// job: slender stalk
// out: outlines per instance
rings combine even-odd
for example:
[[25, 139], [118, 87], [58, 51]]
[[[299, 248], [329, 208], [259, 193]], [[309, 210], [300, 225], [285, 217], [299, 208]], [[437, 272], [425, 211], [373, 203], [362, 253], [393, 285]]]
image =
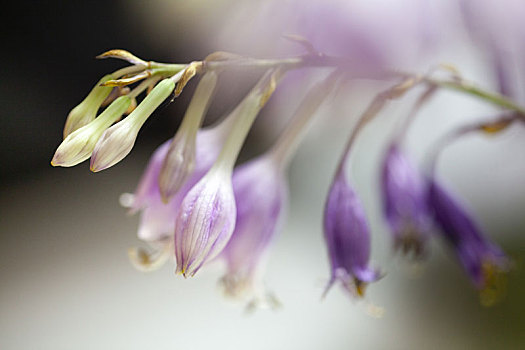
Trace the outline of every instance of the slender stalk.
[[424, 81], [429, 84], [437, 86], [441, 88], [457, 91], [479, 98], [482, 100], [502, 108], [513, 110], [517, 112], [525, 119], [525, 108], [517, 104], [510, 99], [496, 92], [491, 92], [465, 82], [452, 80], [442, 80], [430, 78], [424, 78]]
[[[338, 57], [321, 54], [311, 54], [288, 58], [276, 59], [258, 59], [227, 54], [228, 59], [206, 59], [202, 61], [204, 65], [201, 74], [208, 70], [257, 69], [267, 69], [280, 67], [287, 70], [311, 67], [327, 68], [332, 67], [343, 69], [352, 67], [352, 62], [343, 57]], [[446, 79], [439, 79], [428, 76], [422, 76], [407, 72], [382, 70], [384, 71], [370, 71], [352, 72], [353, 78], [374, 79], [403, 78], [417, 78], [430, 85], [434, 85], [444, 89], [456, 91], [475, 97], [501, 108], [508, 109], [518, 112], [525, 121], [525, 107], [498, 93], [486, 90], [456, 78]], [[170, 75], [178, 73], [185, 68], [188, 64], [172, 64], [153, 62], [148, 62], [148, 66], [138, 65], [124, 68], [112, 74], [121, 76], [138, 72], [145, 69], [151, 69], [152, 75]]]
[[341, 75], [340, 71], [336, 70], [325, 79], [310, 89], [296, 110], [289, 124], [274, 144], [270, 152], [278, 164], [285, 168], [291, 157], [295, 152], [301, 139], [305, 133], [308, 125], [327, 96], [332, 92], [336, 85], [336, 81]]
[[[351, 66], [351, 62], [342, 57], [336, 57], [318, 54], [319, 55], [305, 55], [291, 58], [277, 59], [258, 59], [246, 57], [241, 57], [227, 60], [209, 61], [205, 62], [206, 69], [229, 69], [248, 68], [252, 69], [256, 68], [265, 69], [278, 67], [282, 67], [288, 69], [294, 69], [308, 67], [337, 67], [343, 69]], [[374, 79], [380, 77], [387, 78], [404, 77], [420, 77], [425, 83], [445, 89], [457, 91], [473, 96], [502, 108], [513, 110], [521, 114], [525, 119], [525, 108], [517, 104], [510, 99], [498, 93], [485, 90], [472, 84], [455, 79], [444, 80], [427, 77], [422, 77], [412, 73], [393, 71], [384, 71], [380, 72], [364, 72], [362, 77]]]
[[153, 85], [159, 80], [160, 80], [160, 77], [156, 76], [155, 77], [151, 77], [143, 81], [127, 95], [131, 98], [135, 98], [148, 88]]
[[232, 113], [235, 115], [235, 123], [212, 169], [221, 169], [231, 174], [238, 155], [248, 133], [260, 110], [265, 104], [273, 92], [278, 82], [284, 75], [284, 70], [271, 70], [264, 76], [237, 107]]

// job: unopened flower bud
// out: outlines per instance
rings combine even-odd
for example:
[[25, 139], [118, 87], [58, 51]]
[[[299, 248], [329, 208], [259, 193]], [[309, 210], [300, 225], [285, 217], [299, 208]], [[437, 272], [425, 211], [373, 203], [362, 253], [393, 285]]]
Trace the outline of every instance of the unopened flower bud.
[[109, 106], [104, 111], [100, 116], [88, 124], [78, 129], [67, 136], [57, 149], [51, 163], [54, 166], [70, 167], [78, 164], [84, 161], [90, 157], [98, 140], [107, 128], [122, 116], [132, 102], [128, 96], [122, 96], [117, 99]]
[[248, 94], [232, 113], [234, 124], [216, 161], [209, 171], [188, 193], [182, 202], [176, 223], [175, 234], [175, 252], [177, 260], [177, 271], [183, 274], [192, 276], [200, 269], [203, 264], [218, 255], [227, 243], [233, 232], [236, 214], [235, 201], [232, 188], [231, 178], [233, 167], [246, 136], [258, 113], [275, 88], [278, 79], [282, 77], [282, 71], [278, 69], [268, 71]]
[[98, 81], [86, 98], [78, 105], [70, 111], [65, 124], [63, 134], [64, 139], [70, 134], [76, 130], [86, 125], [95, 119], [98, 110], [111, 92], [113, 88], [111, 87], [100, 86], [100, 84], [113, 79], [113, 75], [107, 75]]
[[412, 252], [414, 258], [420, 258], [425, 252], [428, 239], [431, 220], [426, 199], [426, 187], [424, 179], [406, 155], [401, 152], [398, 145], [394, 143], [389, 147], [383, 164], [382, 179], [383, 209], [385, 218], [394, 239], [394, 249], [400, 249], [404, 255]]
[[500, 276], [509, 268], [509, 261], [502, 250], [485, 236], [468, 211], [439, 184], [434, 179], [430, 185], [428, 198], [430, 206], [433, 210], [436, 224], [440, 227], [444, 238], [453, 247], [460, 262], [473, 283], [481, 292], [482, 302], [487, 305], [496, 302], [501, 295], [503, 280]]
[[105, 131], [96, 144], [91, 160], [91, 170], [95, 172], [108, 168], [114, 165], [124, 158], [132, 149], [139, 131], [142, 126], [148, 118], [155, 110], [173, 91], [175, 84], [172, 79], [165, 79], [158, 84], [144, 99], [130, 115], [123, 120], [117, 123]]
[[370, 234], [365, 212], [359, 199], [352, 188], [347, 183], [344, 171], [340, 169], [333, 182], [325, 205], [324, 216], [324, 233], [331, 264], [331, 278], [325, 290], [325, 294], [338, 279], [344, 288], [353, 295], [362, 297], [367, 284], [377, 280], [380, 276], [379, 271], [369, 268], [370, 248]]
[[212, 168], [188, 193], [183, 200], [177, 220], [175, 231], [175, 242], [177, 262], [177, 271], [185, 276], [192, 276], [201, 268], [204, 263], [218, 255], [226, 245], [232, 234], [235, 225], [236, 213], [235, 201], [231, 181], [231, 173], [220, 168]]

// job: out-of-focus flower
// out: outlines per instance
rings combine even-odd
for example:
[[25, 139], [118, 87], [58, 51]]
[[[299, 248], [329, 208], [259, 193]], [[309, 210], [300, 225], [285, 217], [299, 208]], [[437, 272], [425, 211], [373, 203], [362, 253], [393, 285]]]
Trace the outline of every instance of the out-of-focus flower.
[[500, 93], [508, 96], [521, 98], [525, 96], [518, 96], [519, 88], [518, 80], [523, 78], [524, 70], [522, 62], [525, 56], [523, 45], [525, 38], [525, 27], [523, 23], [523, 13], [525, 13], [525, 2], [518, 0], [504, 0], [500, 1], [482, 0], [462, 0], [460, 3], [467, 30], [478, 48], [484, 49], [493, 68], [494, 76]]
[[204, 118], [216, 86], [218, 76], [216, 72], [212, 71], [207, 73], [202, 77], [185, 114], [183, 121], [171, 143], [163, 162], [158, 181], [159, 181], [160, 191], [164, 201], [168, 201], [182, 186], [191, 174], [195, 165], [195, 153], [197, 132]]
[[282, 76], [283, 72], [278, 69], [267, 72], [237, 107], [233, 112], [235, 120], [234, 124], [217, 160], [212, 167], [206, 174], [185, 196], [178, 213], [175, 230], [175, 253], [177, 261], [177, 271], [186, 276], [193, 276], [202, 266], [206, 262], [212, 259], [222, 251], [232, 234], [235, 226], [236, 214], [235, 200], [232, 187], [231, 178], [233, 167], [243, 143], [258, 113], [276, 88], [277, 82]]
[[415, 258], [421, 257], [425, 252], [431, 221], [426, 199], [426, 186], [423, 177], [404, 153], [399, 148], [398, 143], [392, 143], [388, 149], [383, 163], [382, 178], [383, 211], [390, 230], [394, 239], [394, 249], [400, 249], [405, 255], [412, 251]]
[[492, 304], [500, 295], [503, 281], [501, 272], [507, 271], [509, 262], [503, 251], [486, 237], [476, 223], [469, 212], [439, 184], [434, 180], [430, 183], [428, 201], [434, 213], [435, 221], [441, 229], [443, 236], [453, 247], [463, 267], [476, 287], [482, 291], [481, 297], [484, 304]]
[[98, 81], [85, 99], [78, 105], [71, 110], [66, 120], [63, 133], [64, 139], [70, 134], [76, 130], [88, 124], [95, 119], [98, 110], [111, 92], [113, 88], [106, 86], [101, 86], [101, 84], [114, 78], [110, 73]]
[[93, 121], [69, 134], [59, 146], [56, 151], [51, 163], [54, 166], [70, 167], [78, 164], [84, 161], [90, 157], [95, 147], [96, 143], [104, 131], [112, 124], [121, 117], [124, 112], [128, 109], [131, 103], [131, 99], [127, 96], [121, 96], [111, 103], [103, 113]]
[[[227, 272], [222, 281], [226, 294], [239, 299], [245, 296], [253, 297], [252, 293], [260, 293], [261, 276], [269, 246], [273, 239], [280, 223], [284, 215], [287, 204], [287, 185], [281, 164], [270, 153], [259, 157], [235, 169], [233, 176], [233, 188], [236, 202], [237, 212], [236, 226], [231, 239], [221, 255], [226, 259]], [[254, 296], [260, 302], [269, 299], [264, 295]]]
[[171, 79], [165, 79], [159, 83], [153, 89], [130, 115], [123, 120], [117, 123], [105, 131], [97, 143], [93, 152], [90, 165], [92, 171], [97, 172], [108, 168], [114, 165], [124, 158], [132, 149], [139, 130], [148, 118], [163, 101], [171, 94], [175, 87], [175, 82]]
[[[449, 28], [443, 28], [442, 23], [449, 17], [452, 7], [445, 3], [413, 0], [383, 1], [379, 5], [377, 1], [315, 0], [295, 0], [287, 1], [271, 0], [262, 2], [245, 2], [238, 4], [229, 12], [229, 25], [224, 28], [217, 40], [230, 50], [240, 50], [255, 55], [272, 53], [272, 55], [290, 54], [291, 48], [297, 53], [297, 48], [285, 41], [279, 39], [282, 35], [291, 33], [300, 35], [308, 39], [316, 49], [324, 53], [348, 57], [352, 68], [356, 71], [374, 69], [380, 67], [406, 67], [420, 61], [425, 55], [433, 52], [434, 46], [439, 44], [444, 31]], [[254, 37], [259, 38], [255, 43]]]
[[370, 249], [370, 234], [365, 212], [359, 199], [347, 182], [343, 166], [338, 171], [331, 186], [324, 210], [324, 235], [328, 250], [331, 266], [331, 276], [324, 293], [325, 295], [336, 281], [340, 281], [343, 287], [353, 295], [363, 296], [366, 285], [377, 280], [380, 276], [380, 272], [369, 267]]

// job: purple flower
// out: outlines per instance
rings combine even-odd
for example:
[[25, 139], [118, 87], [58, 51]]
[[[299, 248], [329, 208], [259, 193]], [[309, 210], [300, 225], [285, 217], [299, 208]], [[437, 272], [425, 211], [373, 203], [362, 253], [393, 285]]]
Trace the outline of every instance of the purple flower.
[[180, 207], [175, 228], [175, 248], [177, 263], [177, 272], [187, 276], [193, 276], [202, 266], [206, 262], [217, 256], [224, 248], [233, 233], [236, 217], [236, 210], [231, 178], [231, 172], [221, 167], [213, 167], [210, 171], [187, 193]]
[[525, 2], [518, 0], [503, 0], [499, 1], [485, 0], [463, 0], [459, 2], [462, 16], [468, 32], [476, 45], [477, 49], [483, 49], [492, 66], [496, 83], [500, 93], [516, 98], [520, 96], [516, 79], [523, 71], [523, 64], [524, 54], [521, 48], [525, 39], [525, 27], [523, 23], [523, 13], [525, 13]]
[[[236, 225], [232, 236], [222, 255], [227, 265], [227, 272], [222, 281], [227, 294], [234, 297], [252, 296], [260, 291], [258, 284], [261, 283], [260, 279], [268, 249], [272, 243], [284, 214], [287, 203], [288, 191], [283, 170], [278, 161], [270, 155], [259, 157], [235, 169], [233, 176], [233, 187], [237, 209]], [[264, 296], [254, 296], [257, 298], [261, 297], [262, 301], [273, 300]]]
[[267, 71], [259, 81], [231, 113], [227, 120], [232, 120], [233, 124], [215, 162], [209, 171], [202, 178], [186, 195], [181, 204], [176, 221], [175, 232], [175, 253], [177, 261], [177, 271], [186, 276], [193, 276], [201, 268], [203, 264], [215, 258], [225, 247], [233, 233], [236, 219], [236, 205], [233, 191], [232, 178], [233, 168], [245, 139], [256, 117], [275, 89], [279, 80], [283, 77], [284, 73], [281, 69]]
[[339, 170], [333, 182], [325, 205], [324, 218], [324, 233], [331, 264], [331, 278], [325, 290], [325, 294], [338, 279], [344, 288], [354, 295], [363, 296], [366, 284], [377, 280], [380, 276], [378, 271], [369, 267], [370, 249], [370, 238], [369, 229], [364, 210], [360, 201], [353, 190], [348, 184], [343, 170]]
[[137, 236], [142, 240], [150, 242], [172, 238], [175, 226], [175, 221], [181, 202], [187, 193], [204, 175], [210, 169], [217, 157], [222, 146], [225, 127], [229, 127], [229, 123], [221, 124], [217, 126], [200, 130], [197, 135], [195, 168], [190, 177], [177, 194], [166, 203], [162, 200], [158, 181], [163, 162], [170, 146], [171, 139], [159, 146], [152, 156], [136, 190], [130, 205], [131, 213], [141, 210], [141, 217]]
[[404, 254], [413, 253], [414, 257], [421, 257], [424, 252], [429, 236], [430, 217], [426, 199], [426, 189], [424, 180], [418, 171], [407, 156], [401, 152], [398, 145], [394, 143], [389, 147], [383, 164], [382, 177], [383, 211], [390, 230], [393, 236], [395, 249], [401, 249]]
[[484, 290], [497, 288], [497, 272], [505, 271], [508, 267], [508, 260], [502, 250], [488, 239], [477, 225], [468, 211], [462, 206], [445, 190], [435, 181], [432, 181], [430, 185], [429, 194], [429, 203], [434, 212], [435, 222], [441, 228], [443, 236], [452, 246], [456, 253], [463, 267], [471, 279], [478, 289]]

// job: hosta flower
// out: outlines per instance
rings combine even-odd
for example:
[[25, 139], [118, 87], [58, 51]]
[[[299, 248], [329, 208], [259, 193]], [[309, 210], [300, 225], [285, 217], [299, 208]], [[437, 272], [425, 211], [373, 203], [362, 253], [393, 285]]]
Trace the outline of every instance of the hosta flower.
[[398, 145], [394, 143], [389, 148], [383, 163], [382, 176], [383, 211], [388, 225], [394, 239], [394, 247], [406, 254], [412, 251], [415, 257], [420, 257], [424, 252], [428, 238], [430, 219], [426, 199], [426, 186], [423, 178], [407, 156], [401, 152]]
[[370, 251], [370, 234], [365, 212], [359, 199], [346, 180], [344, 171], [341, 167], [333, 181], [324, 209], [324, 233], [329, 255], [331, 267], [331, 277], [325, 290], [325, 294], [336, 281], [340, 281], [343, 287], [353, 295], [363, 296], [365, 287], [369, 283], [377, 280], [380, 276], [379, 272], [369, 267]]
[[484, 302], [489, 303], [497, 298], [498, 288], [500, 288], [501, 276], [500, 272], [505, 271], [508, 267], [508, 260], [503, 251], [486, 237], [468, 211], [440, 185], [434, 179], [431, 183], [429, 190], [429, 203], [434, 213], [435, 221], [441, 229], [444, 238], [451, 244], [463, 267], [476, 287], [486, 293], [482, 296], [490, 298]]
[[164, 239], [173, 235], [177, 213], [182, 200], [187, 193], [203, 176], [211, 167], [216, 160], [222, 146], [230, 123], [228, 120], [223, 120], [219, 125], [200, 130], [197, 135], [195, 165], [194, 170], [187, 181], [177, 193], [166, 204], [162, 199], [160, 191], [158, 178], [165, 158], [172, 140], [165, 141], [153, 154], [149, 162], [129, 205], [131, 212], [141, 211], [141, 216], [139, 224], [138, 237], [142, 240], [150, 242]]
[[258, 113], [274, 90], [281, 73], [280, 69], [268, 72], [248, 94], [233, 112], [234, 124], [217, 160], [208, 172], [185, 196], [180, 208], [177, 218], [175, 232], [175, 253], [177, 261], [177, 271], [186, 276], [193, 276], [202, 266], [206, 262], [217, 256], [225, 246], [233, 233], [236, 217], [236, 209], [231, 180], [234, 165], [245, 138]]
[[333, 90], [335, 83], [340, 76], [340, 72], [334, 72], [321, 82], [312, 87], [300, 104], [292, 117], [290, 122], [269, 151], [262, 155], [236, 168], [233, 175], [233, 187], [237, 208], [236, 226], [231, 239], [222, 254], [227, 266], [227, 271], [221, 281], [227, 295], [238, 298], [251, 298], [248, 307], [266, 306], [275, 307], [279, 305], [277, 298], [262, 287], [266, 259], [270, 247], [275, 238], [284, 219], [287, 205], [288, 185], [285, 176], [286, 169], [301, 140], [320, 105]]
[[173, 240], [176, 220], [182, 200], [188, 192], [203, 176], [212, 166], [217, 158], [231, 124], [231, 119], [229, 115], [225, 120], [214, 126], [200, 130], [197, 135], [195, 168], [189, 178], [179, 191], [166, 203], [162, 199], [158, 180], [162, 165], [172, 140], [167, 141], [157, 148], [150, 160], [134, 195], [123, 196], [127, 201], [124, 205], [130, 208], [132, 213], [141, 211], [137, 234], [138, 238], [148, 243], [153, 250], [152, 254], [139, 249], [130, 249], [130, 257], [135, 266], [141, 270], [148, 271], [160, 267], [173, 252]]
[[230, 238], [235, 225], [236, 212], [235, 201], [231, 181], [231, 173], [224, 169], [217, 168], [209, 171], [188, 193], [185, 197], [178, 214], [175, 231], [175, 240], [177, 264], [177, 272], [187, 276], [193, 276], [202, 266], [207, 261], [212, 259], [220, 253]]
[[114, 78], [112, 75], [107, 75], [100, 79], [85, 99], [81, 103], [71, 110], [66, 120], [63, 133], [65, 139], [70, 134], [76, 130], [86, 125], [95, 119], [98, 110], [111, 92], [113, 88], [99, 85]]
[[461, 0], [459, 4], [468, 31], [478, 48], [484, 49], [493, 68], [494, 77], [500, 92], [505, 95], [516, 97], [524, 97], [519, 95], [519, 87], [516, 77], [523, 73], [523, 65], [519, 63], [523, 61], [525, 53], [522, 48], [525, 37], [525, 27], [523, 23], [523, 13], [525, 13], [525, 2], [518, 0], [503, 0], [499, 1], [487, 0]]
[[193, 171], [195, 160], [195, 153], [197, 132], [204, 118], [213, 94], [217, 81], [217, 73], [212, 71], [205, 74], [199, 83], [186, 112], [183, 121], [171, 143], [168, 151], [163, 163], [159, 178], [159, 183], [161, 194], [165, 202], [180, 189]]
[[117, 123], [105, 131], [96, 144], [91, 160], [91, 170], [95, 172], [103, 170], [112, 166], [124, 158], [132, 149], [139, 131], [142, 126], [148, 118], [155, 110], [172, 92], [175, 86], [175, 82], [171, 79], [165, 79], [159, 83], [153, 89], [130, 115], [123, 120]]
[[[237, 212], [235, 229], [231, 239], [222, 254], [227, 264], [227, 272], [222, 280], [226, 293], [234, 297], [250, 296], [260, 291], [261, 275], [268, 249], [274, 238], [284, 214], [287, 203], [287, 184], [285, 180], [283, 170], [279, 163], [269, 154], [257, 158], [235, 169], [233, 176], [233, 189], [236, 202]], [[263, 299], [266, 296], [258, 296]]]
[[59, 146], [51, 162], [52, 166], [57, 166], [70, 167], [78, 164], [84, 161], [90, 157], [95, 147], [96, 143], [104, 131], [112, 124], [121, 117], [123, 113], [127, 110], [131, 103], [131, 99], [127, 96], [121, 96], [114, 101], [111, 105], [107, 107], [101, 115], [86, 125], [69, 134]]

